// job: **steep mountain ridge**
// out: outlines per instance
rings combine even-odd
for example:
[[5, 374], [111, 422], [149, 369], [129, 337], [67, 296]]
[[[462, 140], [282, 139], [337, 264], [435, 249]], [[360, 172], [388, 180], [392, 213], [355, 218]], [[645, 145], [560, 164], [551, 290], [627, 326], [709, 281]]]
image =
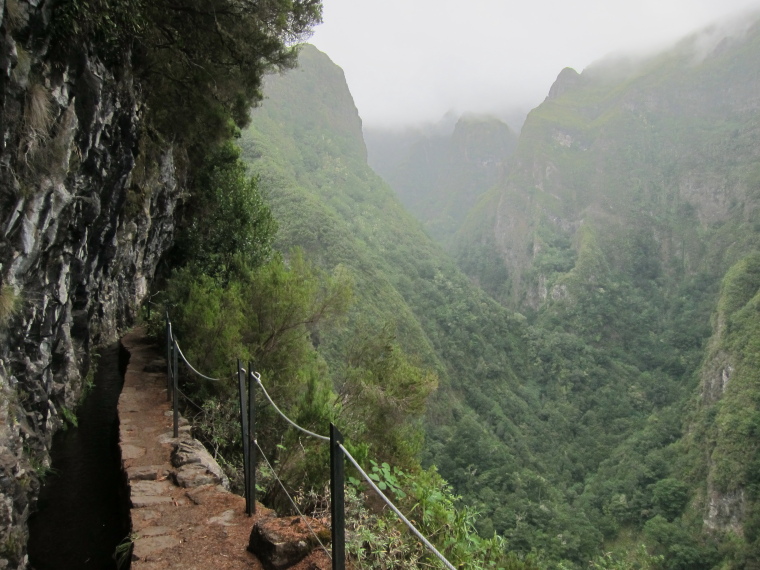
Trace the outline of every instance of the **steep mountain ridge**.
[[[521, 442], [528, 444], [539, 473], [550, 481], [551, 510], [564, 501], [586, 517], [586, 537], [597, 536], [632, 553], [634, 541], [646, 542], [651, 552], [664, 555], [666, 568], [750, 568], [757, 564], [754, 425], [756, 393], [751, 380], [755, 353], [753, 256], [760, 246], [759, 194], [760, 134], [760, 26], [755, 15], [741, 21], [704, 30], [661, 53], [641, 58], [613, 58], [595, 64], [580, 73], [568, 68], [560, 73], [546, 100], [528, 115], [505, 176], [481, 196], [450, 243], [460, 267], [497, 301], [527, 316], [531, 364], [517, 373], [538, 398], [528, 408], [540, 421], [520, 424]], [[535, 529], [548, 529], [531, 502], [517, 522], [509, 522], [502, 509], [484, 509], [495, 528], [510, 538], [510, 545], [552, 551], [553, 543], [536, 541]], [[383, 173], [409, 205], [437, 194], [448, 201], [448, 193], [434, 175], [397, 183], [405, 169]], [[445, 468], [460, 492], [470, 501], [483, 490]], [[499, 498], [503, 505], [514, 505], [514, 487]], [[726, 302], [737, 288], [744, 290], [739, 301]], [[436, 457], [444, 467], [458, 454]], [[488, 417], [487, 407], [475, 407], [481, 419]], [[544, 437], [564, 458], [553, 457]], [[425, 223], [428, 212], [413, 211]]]
[[[644, 232], [657, 242], [658, 260], [665, 272], [695, 273], [705, 260], [717, 261], [726, 245], [719, 225], [729, 219], [753, 224], [756, 200], [752, 187], [756, 176], [757, 130], [758, 33], [756, 24], [743, 36], [726, 38], [700, 60], [695, 60], [701, 36], [684, 41], [672, 51], [641, 63], [612, 62], [593, 66], [568, 82], [569, 72], [563, 72], [547, 100], [530, 114], [521, 134], [511, 177], [505, 188], [495, 191], [491, 203], [498, 199], [494, 238], [512, 276], [513, 300], [539, 295], [536, 280], [523, 284], [523, 273], [537, 258], [528, 246], [534, 232], [525, 231], [525, 213], [533, 224], [542, 223], [570, 236], [582, 223], [618, 228], [625, 232]], [[605, 249], [614, 255], [610, 260], [619, 268], [631, 261], [619, 244], [609, 243]], [[735, 251], [742, 252], [755, 233], [736, 234]], [[720, 254], [710, 247], [703, 252], [694, 248], [712, 242], [719, 243]]]
[[[648, 423], [660, 417], [684, 426], [682, 441], [674, 432], [664, 447], [643, 445], [635, 430], [613, 457], [637, 444], [645, 465], [663, 454], [673, 462], [659, 482], [641, 472], [638, 485], [611, 483], [622, 476], [612, 460], [604, 462], [585, 488], [599, 497], [604, 478], [619, 493], [606, 508], [622, 523], [638, 520], [649, 540], [666, 558], [668, 567], [711, 568], [721, 560], [731, 568], [754, 567], [758, 559], [754, 481], [757, 464], [752, 439], [757, 393], [751, 382], [757, 332], [750, 324], [754, 309], [753, 261], [760, 244], [758, 165], [760, 161], [760, 25], [752, 18], [731, 34], [716, 27], [686, 39], [667, 52], [639, 61], [621, 59], [601, 62], [580, 73], [563, 69], [545, 102], [531, 112], [522, 130], [508, 179], [490, 191], [473, 210], [458, 237], [460, 265], [505, 303], [532, 316], [537, 330], [562, 330], [658, 379], [660, 395]], [[681, 494], [689, 488], [690, 506], [681, 498], [681, 510], [648, 518], [660, 508], [644, 507], [637, 496], [648, 483], [653, 493], [668, 481], [680, 481]], [[494, 284], [488, 262], [473, 266], [473, 251], [486, 251], [508, 278]], [[614, 383], [648, 391], [635, 376], [620, 373]], [[620, 455], [617, 459], [634, 474], [638, 469]], [[739, 301], [729, 301], [738, 289], [742, 291]], [[708, 316], [715, 310], [711, 333]]]

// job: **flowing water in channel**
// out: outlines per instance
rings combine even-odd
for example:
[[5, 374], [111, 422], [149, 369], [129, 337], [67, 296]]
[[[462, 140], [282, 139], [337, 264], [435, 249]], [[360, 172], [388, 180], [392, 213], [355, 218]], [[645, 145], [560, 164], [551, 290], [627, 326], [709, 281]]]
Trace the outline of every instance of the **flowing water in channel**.
[[29, 552], [31, 566], [36, 570], [111, 570], [117, 568], [114, 555], [117, 545], [129, 534], [129, 513], [125, 479], [121, 469], [118, 443], [119, 433], [117, 405], [123, 382], [128, 354], [117, 343], [102, 350], [95, 377], [94, 387], [77, 411], [78, 427], [71, 427], [54, 435], [51, 455], [54, 472], [48, 476], [41, 490], [37, 511], [29, 520], [30, 535]]

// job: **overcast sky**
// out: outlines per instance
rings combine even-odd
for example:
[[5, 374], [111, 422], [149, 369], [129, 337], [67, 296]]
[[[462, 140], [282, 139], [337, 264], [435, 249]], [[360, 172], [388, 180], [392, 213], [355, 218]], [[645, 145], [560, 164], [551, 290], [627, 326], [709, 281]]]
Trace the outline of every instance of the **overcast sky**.
[[760, 9], [760, 0], [474, 0], [324, 0], [323, 20], [310, 40], [344, 70], [351, 91], [365, 126], [395, 126], [439, 120], [447, 111], [493, 113], [506, 117], [515, 108], [527, 111], [542, 102], [558, 73], [567, 65], [579, 71], [607, 54], [662, 47], [701, 27], [744, 11]]

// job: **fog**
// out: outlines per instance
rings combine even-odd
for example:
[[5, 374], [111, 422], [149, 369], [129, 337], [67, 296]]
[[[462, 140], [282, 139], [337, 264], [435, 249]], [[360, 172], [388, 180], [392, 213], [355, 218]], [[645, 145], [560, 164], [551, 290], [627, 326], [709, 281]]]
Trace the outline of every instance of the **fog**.
[[543, 101], [558, 73], [566, 66], [580, 71], [595, 61], [611, 54], [641, 55], [663, 49], [684, 36], [719, 21], [723, 30], [732, 22], [747, 22], [746, 13], [760, 10], [760, 0], [642, 0], [624, 2], [617, 0], [533, 0], [521, 3], [505, 0], [338, 0], [323, 0], [324, 20], [310, 40], [342, 68], [365, 126], [392, 128], [437, 121], [447, 112], [462, 113], [467, 112], [496, 114], [516, 128], [525, 113]]

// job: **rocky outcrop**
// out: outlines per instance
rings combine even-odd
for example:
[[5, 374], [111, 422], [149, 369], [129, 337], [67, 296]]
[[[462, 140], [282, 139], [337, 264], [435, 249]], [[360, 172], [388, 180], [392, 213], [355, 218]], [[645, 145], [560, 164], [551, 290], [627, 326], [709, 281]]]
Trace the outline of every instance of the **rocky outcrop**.
[[283, 570], [292, 567], [302, 560], [316, 548], [320, 547], [320, 541], [324, 544], [328, 544], [330, 539], [330, 529], [321, 522], [313, 518], [301, 516], [287, 517], [273, 517], [261, 518], [255, 523], [251, 532], [248, 550], [256, 555], [267, 570]]
[[577, 85], [581, 82], [581, 77], [579, 73], [570, 67], [565, 67], [560, 73], [550, 89], [547, 99], [554, 99], [559, 97]]
[[176, 470], [173, 474], [173, 478], [178, 486], [188, 488], [211, 484], [220, 485], [229, 490], [229, 481], [216, 461], [206, 449], [201, 442], [190, 437], [185, 437], [179, 439], [174, 445], [174, 449], [171, 456], [171, 461]]
[[743, 489], [731, 492], [722, 493], [710, 485], [709, 492], [709, 497], [706, 515], [703, 521], [706, 528], [711, 531], [716, 531], [723, 532], [730, 531], [739, 536], [743, 536], [744, 529], [743, 525], [745, 518], [747, 503], [745, 493]]
[[8, 568], [25, 566], [26, 520], [38, 486], [37, 473], [46, 470], [51, 436], [62, 424], [61, 414], [74, 409], [91, 373], [93, 347], [117, 339], [118, 331], [132, 323], [163, 253], [173, 240], [175, 206], [180, 194], [174, 150], [154, 143], [144, 128], [141, 93], [127, 65], [106, 64], [84, 45], [65, 61], [53, 61], [47, 36], [48, 3], [29, 0], [0, 1], [3, 11], [0, 34], [0, 294], [4, 308], [0, 314], [0, 558]]

